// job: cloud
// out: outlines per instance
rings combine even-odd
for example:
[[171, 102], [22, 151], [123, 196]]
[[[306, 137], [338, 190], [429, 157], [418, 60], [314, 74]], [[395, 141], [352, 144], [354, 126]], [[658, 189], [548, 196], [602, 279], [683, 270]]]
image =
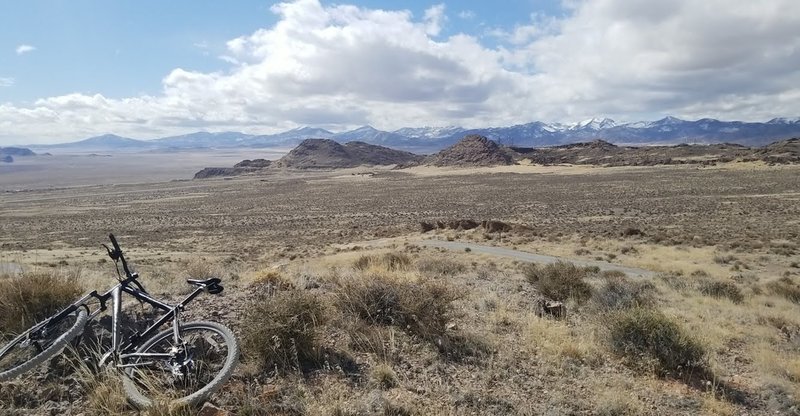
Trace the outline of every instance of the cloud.
[[314, 123], [344, 129], [368, 123], [384, 129], [425, 125], [502, 125], [540, 120], [568, 122], [599, 115], [621, 120], [651, 119], [668, 114], [690, 118], [714, 117], [728, 119], [764, 120], [777, 116], [800, 116], [800, 2], [789, 0], [766, 0], [756, 3], [731, 4], [725, 0], [664, 0], [657, 4], [643, 0], [587, 0], [570, 3], [567, 16], [559, 18], [534, 14], [526, 24], [495, 31], [495, 46], [488, 46], [474, 33], [439, 37], [448, 17], [444, 5], [432, 6], [419, 17], [406, 10], [371, 9], [349, 5], [324, 5], [316, 0], [298, 0], [274, 5], [270, 10], [279, 17], [274, 25], [228, 41], [221, 57], [229, 66], [225, 71], [203, 72], [177, 68], [164, 76], [160, 94], [117, 99], [98, 94], [74, 94], [40, 99], [28, 106], [6, 103], [0, 109], [0, 134], [51, 140], [72, 139], [108, 132], [136, 137], [183, 133], [191, 129], [233, 129], [264, 134]]
[[13, 86], [15, 82], [14, 78], [6, 77], [0, 77], [0, 87], [8, 87]]
[[37, 48], [31, 45], [24, 44], [20, 45], [16, 48], [16, 54], [18, 55], [22, 55], [36, 50]]
[[475, 12], [471, 10], [463, 10], [458, 13], [458, 17], [465, 20], [470, 20], [475, 18], [476, 16]]
[[447, 16], [445, 14], [445, 4], [438, 4], [425, 10], [424, 15], [424, 20], [427, 26], [426, 29], [426, 33], [432, 36], [436, 36], [440, 33], [442, 24], [447, 21]]
[[[756, 3], [710, 0], [700, 3], [690, 0], [674, 0], [655, 3], [645, 0], [598, 0], [579, 3], [571, 16], [558, 22], [557, 32], [537, 39], [512, 53], [513, 59], [530, 63], [547, 103], [567, 105], [567, 114], [580, 117], [603, 113], [626, 115], [642, 112], [672, 114], [688, 117], [714, 117], [752, 119], [767, 119], [775, 114], [800, 114], [800, 103], [789, 103], [779, 99], [781, 95], [796, 93], [800, 87], [800, 3], [792, 0], [773, 0]], [[731, 100], [742, 106], [722, 105]]]

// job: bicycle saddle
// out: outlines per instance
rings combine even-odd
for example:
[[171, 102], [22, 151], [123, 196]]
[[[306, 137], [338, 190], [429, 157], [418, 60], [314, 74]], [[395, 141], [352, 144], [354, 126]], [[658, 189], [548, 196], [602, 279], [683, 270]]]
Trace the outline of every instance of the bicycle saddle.
[[187, 279], [187, 283], [198, 286], [207, 290], [211, 294], [217, 294], [223, 291], [223, 286], [220, 285], [221, 279], [217, 278], [211, 278], [206, 280], [192, 279]]

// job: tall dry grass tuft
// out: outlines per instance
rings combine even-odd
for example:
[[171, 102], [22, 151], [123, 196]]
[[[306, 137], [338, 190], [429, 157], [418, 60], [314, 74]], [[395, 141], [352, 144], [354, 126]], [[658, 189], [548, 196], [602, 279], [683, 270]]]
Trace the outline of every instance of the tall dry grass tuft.
[[394, 252], [389, 252], [381, 255], [364, 255], [360, 257], [354, 262], [353, 266], [356, 270], [365, 271], [371, 268], [378, 268], [391, 271], [407, 270], [411, 264], [411, 260], [406, 254]]
[[21, 332], [62, 309], [81, 295], [83, 290], [78, 281], [79, 272], [51, 271], [37, 271], [24, 273], [18, 276], [0, 276], [0, 333], [12, 334]]
[[460, 293], [442, 282], [424, 280], [415, 282], [403, 280], [382, 274], [358, 276], [341, 281], [337, 293], [337, 305], [345, 312], [358, 317], [367, 323], [375, 325], [392, 325], [425, 339], [435, 341], [444, 337], [447, 325], [452, 318], [454, 309], [452, 303], [461, 297]]
[[291, 290], [275, 292], [272, 296], [261, 296], [251, 301], [246, 308], [246, 313], [242, 320], [243, 330], [243, 345], [246, 357], [254, 359], [262, 369], [276, 369], [280, 371], [301, 370], [317, 364], [320, 356], [319, 328], [325, 324], [328, 318], [326, 307], [317, 296], [303, 291]]

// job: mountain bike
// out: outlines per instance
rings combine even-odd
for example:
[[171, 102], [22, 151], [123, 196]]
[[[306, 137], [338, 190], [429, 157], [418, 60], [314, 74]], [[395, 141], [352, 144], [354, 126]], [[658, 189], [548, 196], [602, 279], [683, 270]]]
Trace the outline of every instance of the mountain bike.
[[[188, 279], [187, 283], [195, 289], [177, 305], [171, 305], [153, 298], [138, 280], [138, 273], [132, 273], [114, 235], [109, 235], [113, 248], [103, 245], [115, 264], [119, 284], [101, 294], [95, 290], [85, 295], [61, 311], [15, 337], [0, 349], [0, 381], [9, 380], [31, 370], [62, 352], [72, 340], [82, 334], [88, 322], [109, 308], [111, 309], [111, 344], [108, 350], [98, 355], [98, 369], [110, 365], [117, 369], [129, 401], [138, 408], [146, 408], [157, 402], [181, 406], [194, 406], [204, 401], [227, 381], [238, 362], [239, 346], [230, 329], [214, 322], [197, 322], [181, 323], [180, 316], [186, 305], [202, 293], [219, 294], [224, 290], [219, 277], [204, 280]], [[121, 327], [123, 293], [164, 312], [154, 323], [142, 331], [123, 338]], [[171, 322], [171, 328], [159, 332], [160, 327]], [[124, 278], [119, 269], [120, 262], [124, 273]]]

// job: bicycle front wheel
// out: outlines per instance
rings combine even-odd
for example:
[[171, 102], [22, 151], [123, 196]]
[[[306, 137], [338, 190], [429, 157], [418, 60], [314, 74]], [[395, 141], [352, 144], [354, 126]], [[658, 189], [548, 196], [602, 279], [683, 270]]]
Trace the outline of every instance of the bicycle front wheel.
[[[86, 324], [88, 317], [87, 311], [80, 306], [58, 319], [50, 318], [36, 325], [14, 338], [0, 349], [0, 381], [9, 380], [33, 369], [59, 353], [65, 348], [70, 341], [80, 334]], [[1, 335], [0, 340], [4, 340]]]
[[173, 328], [165, 330], [144, 343], [134, 354], [122, 363], [124, 367], [122, 380], [124, 389], [130, 402], [139, 409], [147, 408], [157, 403], [173, 406], [194, 406], [204, 401], [224, 384], [233, 372], [239, 358], [239, 346], [231, 331], [220, 324], [209, 322], [192, 322], [180, 326], [180, 341], [175, 343]]

